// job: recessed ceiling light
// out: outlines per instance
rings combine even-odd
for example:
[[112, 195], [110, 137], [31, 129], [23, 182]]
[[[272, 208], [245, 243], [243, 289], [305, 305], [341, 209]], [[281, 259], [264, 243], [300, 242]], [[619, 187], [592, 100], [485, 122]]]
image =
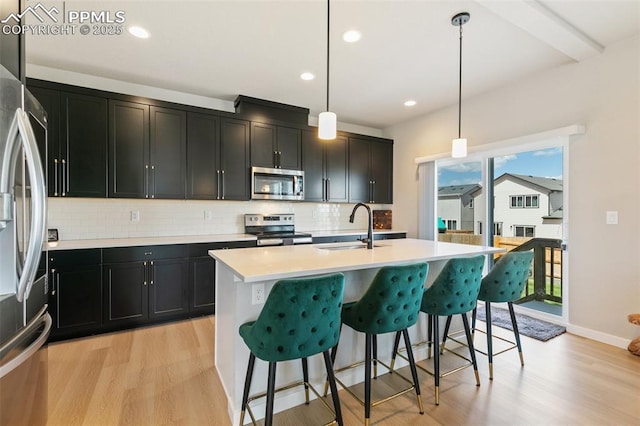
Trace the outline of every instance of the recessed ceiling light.
[[307, 81], [313, 80], [315, 77], [315, 75], [309, 72], [303, 72], [300, 76], [301, 79]]
[[408, 107], [411, 107], [416, 105], [418, 103], [414, 100], [408, 100], [404, 102], [404, 105]]
[[129, 32], [136, 37], [141, 38], [149, 38], [150, 34], [147, 30], [141, 27], [137, 26], [133, 26], [129, 28]]
[[355, 30], [350, 30], [346, 32], [345, 32], [342, 37], [345, 42], [353, 43], [358, 41], [361, 39], [362, 35], [359, 31]]

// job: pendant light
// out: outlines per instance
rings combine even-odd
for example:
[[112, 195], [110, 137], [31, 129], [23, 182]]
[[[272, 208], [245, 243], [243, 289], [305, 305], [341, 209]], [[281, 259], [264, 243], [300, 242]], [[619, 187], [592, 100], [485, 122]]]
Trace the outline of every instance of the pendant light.
[[461, 137], [461, 114], [462, 80], [462, 35], [463, 33], [462, 26], [470, 20], [470, 14], [466, 12], [461, 12], [454, 16], [451, 21], [452, 25], [459, 27], [459, 87], [458, 110], [458, 138], [452, 140], [452, 158], [461, 158], [467, 156], [467, 139]]
[[330, 0], [327, 0], [327, 56], [326, 67], [327, 65], [326, 74], [326, 110], [318, 115], [318, 139], [331, 140], [336, 138], [337, 128], [337, 117], [335, 113], [329, 111], [329, 99], [330, 65]]

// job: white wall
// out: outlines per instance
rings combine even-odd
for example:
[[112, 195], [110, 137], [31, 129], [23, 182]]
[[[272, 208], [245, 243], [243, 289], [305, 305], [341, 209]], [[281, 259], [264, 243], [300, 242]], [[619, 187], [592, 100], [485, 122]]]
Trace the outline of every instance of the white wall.
[[[531, 77], [477, 97], [463, 101], [463, 134], [472, 146], [533, 134], [574, 124], [586, 125], [586, 134], [572, 139], [570, 146], [568, 178], [569, 204], [564, 210], [570, 216], [568, 250], [570, 288], [568, 296], [570, 330], [619, 345], [638, 334], [633, 326], [627, 323], [626, 314], [640, 311], [640, 228], [638, 222], [640, 207], [640, 65], [640, 39], [634, 38], [610, 46], [602, 54], [579, 63], [572, 63]], [[447, 152], [457, 129], [457, 105], [384, 130], [384, 135], [395, 139], [394, 166], [394, 222], [402, 223], [412, 236], [417, 236], [417, 184], [415, 158]], [[619, 211], [619, 225], [605, 225], [606, 210]]]

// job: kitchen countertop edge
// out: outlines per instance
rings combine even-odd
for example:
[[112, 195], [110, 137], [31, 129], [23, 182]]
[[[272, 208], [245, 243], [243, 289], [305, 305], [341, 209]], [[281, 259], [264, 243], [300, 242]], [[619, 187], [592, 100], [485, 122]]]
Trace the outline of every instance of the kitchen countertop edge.
[[[83, 249], [92, 249], [122, 247], [157, 245], [186, 244], [230, 242], [245, 241], [256, 241], [256, 236], [248, 234], [211, 234], [209, 235], [196, 235], [151, 237], [100, 239], [68, 240], [47, 243], [48, 251]], [[367, 230], [352, 230], [324, 231], [304, 231], [312, 234], [312, 237], [342, 236], [366, 234]], [[406, 231], [389, 229], [390, 230], [374, 230], [374, 234], [399, 233], [406, 233]]]

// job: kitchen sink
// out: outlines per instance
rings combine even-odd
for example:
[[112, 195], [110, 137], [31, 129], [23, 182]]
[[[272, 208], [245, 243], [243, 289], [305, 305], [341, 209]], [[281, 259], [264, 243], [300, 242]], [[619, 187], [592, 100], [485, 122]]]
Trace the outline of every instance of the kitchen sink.
[[[317, 247], [318, 249], [329, 250], [339, 250], [362, 249], [366, 249], [368, 245], [364, 244], [356, 244], [352, 245], [326, 245]], [[385, 247], [388, 245], [384, 244], [374, 244], [374, 248], [379, 247]]]

